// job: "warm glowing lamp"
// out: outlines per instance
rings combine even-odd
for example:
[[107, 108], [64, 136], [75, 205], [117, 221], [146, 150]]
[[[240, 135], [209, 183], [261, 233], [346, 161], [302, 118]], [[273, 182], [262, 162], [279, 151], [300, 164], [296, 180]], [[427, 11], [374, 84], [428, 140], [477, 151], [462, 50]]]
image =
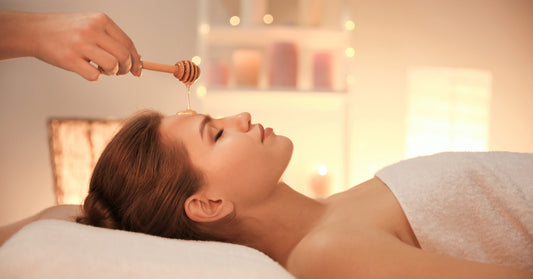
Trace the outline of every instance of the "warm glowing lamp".
[[406, 157], [412, 157], [446, 151], [486, 151], [489, 133], [490, 115], [490, 105], [492, 90], [492, 73], [481, 69], [419, 67], [409, 71], [408, 78], [408, 85], [409, 89], [407, 111]]
[[48, 122], [51, 155], [57, 204], [81, 204], [88, 192], [89, 181], [94, 167], [100, 155], [110, 138], [114, 135], [122, 123], [117, 120], [77, 120], [53, 119]]

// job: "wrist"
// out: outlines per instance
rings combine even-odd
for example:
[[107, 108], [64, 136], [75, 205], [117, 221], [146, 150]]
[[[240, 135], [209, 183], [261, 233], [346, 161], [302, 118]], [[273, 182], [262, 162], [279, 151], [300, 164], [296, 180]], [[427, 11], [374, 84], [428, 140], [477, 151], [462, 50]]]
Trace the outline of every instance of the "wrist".
[[12, 11], [1, 11], [0, 14], [0, 35], [1, 40], [0, 41], [0, 59], [5, 59], [21, 57], [35, 56], [38, 34], [37, 28], [39, 24], [38, 22], [44, 15], [36, 13]]

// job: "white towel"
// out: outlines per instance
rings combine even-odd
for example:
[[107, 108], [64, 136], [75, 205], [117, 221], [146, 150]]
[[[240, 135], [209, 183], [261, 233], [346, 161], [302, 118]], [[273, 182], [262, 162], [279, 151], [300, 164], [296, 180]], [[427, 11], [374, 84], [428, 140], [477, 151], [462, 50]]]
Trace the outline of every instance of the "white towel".
[[44, 220], [27, 225], [0, 247], [0, 278], [121, 278], [158, 278], [294, 278], [285, 269], [261, 252], [248, 247], [226, 243], [176, 240], [123, 231], [98, 228], [60, 220]]
[[449, 152], [406, 160], [384, 168], [376, 174], [391, 190], [397, 198], [403, 209], [421, 246], [424, 250], [480, 262], [499, 264], [533, 272], [533, 154], [502, 152]]

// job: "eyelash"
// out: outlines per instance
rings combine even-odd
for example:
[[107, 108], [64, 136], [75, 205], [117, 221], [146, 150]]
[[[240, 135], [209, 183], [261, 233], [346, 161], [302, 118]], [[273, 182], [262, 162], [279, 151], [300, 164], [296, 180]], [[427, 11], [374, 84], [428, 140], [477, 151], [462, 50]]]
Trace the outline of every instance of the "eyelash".
[[216, 134], [215, 138], [215, 142], [222, 136], [224, 129], [223, 129], [219, 130], [220, 131]]

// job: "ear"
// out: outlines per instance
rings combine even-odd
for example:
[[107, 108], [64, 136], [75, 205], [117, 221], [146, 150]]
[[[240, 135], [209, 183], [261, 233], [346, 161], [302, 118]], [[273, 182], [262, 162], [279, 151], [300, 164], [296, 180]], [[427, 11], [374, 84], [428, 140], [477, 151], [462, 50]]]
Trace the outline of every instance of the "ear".
[[232, 203], [221, 198], [209, 198], [201, 193], [197, 193], [188, 198], [185, 203], [185, 210], [188, 217], [192, 220], [198, 222], [210, 222], [217, 221], [221, 219], [234, 211], [234, 207]]

